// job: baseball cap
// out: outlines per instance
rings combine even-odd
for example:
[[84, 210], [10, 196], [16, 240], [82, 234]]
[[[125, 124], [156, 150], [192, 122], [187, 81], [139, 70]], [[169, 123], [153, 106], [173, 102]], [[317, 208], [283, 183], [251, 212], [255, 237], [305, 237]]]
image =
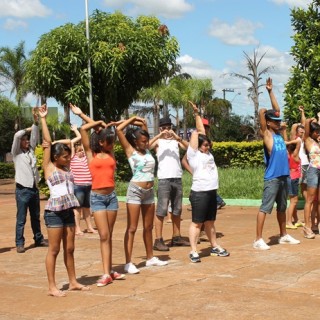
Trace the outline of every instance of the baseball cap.
[[171, 119], [169, 118], [161, 118], [159, 121], [159, 126], [161, 127], [167, 125], [172, 125]]
[[276, 111], [272, 109], [268, 110], [267, 110], [265, 114], [265, 118], [271, 120], [281, 121], [283, 119], [280, 116], [280, 112], [278, 111]]
[[204, 126], [209, 126], [209, 123], [208, 119], [202, 118], [202, 122]]

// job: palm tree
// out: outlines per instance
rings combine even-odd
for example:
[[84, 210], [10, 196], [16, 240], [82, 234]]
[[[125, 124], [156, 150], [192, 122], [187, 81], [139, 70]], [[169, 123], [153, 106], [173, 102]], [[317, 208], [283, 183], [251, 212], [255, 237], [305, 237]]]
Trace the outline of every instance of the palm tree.
[[[10, 95], [15, 94], [16, 99], [19, 109], [22, 105], [23, 99], [26, 95], [26, 90], [24, 84], [24, 80], [26, 71], [25, 66], [26, 59], [25, 50], [25, 44], [23, 40], [13, 49], [6, 47], [0, 47], [0, 76], [3, 80], [3, 83], [9, 85], [11, 88]], [[19, 124], [20, 126], [20, 115], [18, 119]]]
[[244, 51], [244, 55], [247, 61], [247, 68], [249, 73], [246, 75], [235, 73], [233, 72], [228, 75], [239, 78], [245, 80], [249, 81], [251, 85], [248, 89], [248, 97], [253, 101], [254, 107], [254, 127], [256, 140], [259, 136], [259, 118], [258, 114], [259, 110], [259, 96], [262, 92], [259, 92], [260, 87], [264, 86], [264, 84], [259, 84], [259, 82], [262, 78], [261, 75], [268, 73], [270, 69], [274, 69], [274, 66], [269, 66], [259, 71], [259, 66], [266, 53], [262, 54], [260, 58], [258, 56], [258, 49], [255, 49], [253, 53], [253, 59]]

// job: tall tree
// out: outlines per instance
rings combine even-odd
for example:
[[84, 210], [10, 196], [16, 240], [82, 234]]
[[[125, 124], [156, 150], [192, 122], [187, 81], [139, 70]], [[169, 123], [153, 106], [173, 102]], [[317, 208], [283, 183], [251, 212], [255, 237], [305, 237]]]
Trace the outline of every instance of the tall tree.
[[320, 76], [319, 72], [320, 68], [320, 15], [319, 11], [320, 7], [320, 0], [314, 0], [306, 10], [299, 8], [292, 9], [291, 14], [291, 23], [295, 32], [293, 36], [294, 44], [291, 48], [291, 53], [296, 64], [291, 68], [291, 76], [286, 84], [284, 93], [285, 107], [284, 114], [290, 125], [291, 124], [300, 120], [300, 115], [298, 109], [298, 105], [304, 105], [306, 117], [313, 117], [320, 111]]
[[[26, 63], [25, 44], [22, 40], [15, 48], [3, 47], [0, 48], [0, 81], [2, 78], [3, 85], [8, 85], [10, 91], [10, 95], [15, 94], [15, 98], [18, 106], [20, 108], [22, 105], [23, 99], [26, 95], [25, 79], [26, 69], [25, 65]], [[20, 113], [21, 115], [20, 109], [19, 109], [17, 120], [19, 128], [21, 125]]]
[[118, 119], [121, 115], [137, 97], [137, 93], [141, 88], [151, 86], [157, 83], [167, 75], [169, 70], [176, 64], [176, 58], [179, 52], [178, 44], [175, 38], [170, 36], [168, 28], [155, 17], [141, 16], [134, 20], [118, 12], [111, 14], [96, 10], [90, 17], [90, 41], [88, 45], [85, 33], [85, 23], [81, 21], [78, 25], [68, 24], [55, 29], [41, 37], [27, 64], [27, 70], [28, 82], [35, 93], [54, 98], [64, 106], [66, 111], [70, 101], [80, 105], [87, 113], [89, 109], [88, 97], [89, 93], [87, 65], [88, 58], [90, 58], [92, 67], [92, 78], [93, 104], [95, 117], [105, 116], [107, 120], [112, 119]]
[[254, 125], [255, 135], [257, 139], [259, 136], [259, 114], [258, 116], [259, 108], [259, 96], [262, 92], [259, 91], [261, 87], [265, 85], [264, 83], [262, 84], [258, 83], [262, 80], [262, 75], [266, 74], [272, 69], [274, 69], [274, 66], [270, 66], [266, 67], [261, 70], [259, 70], [260, 65], [267, 52], [263, 53], [259, 58], [259, 53], [258, 49], [255, 49], [251, 58], [246, 52], [243, 52], [247, 63], [248, 74], [246, 75], [233, 72], [229, 74], [230, 76], [242, 79], [242, 80], [246, 80], [250, 83], [250, 87], [248, 89], [248, 97], [253, 101], [254, 107]]

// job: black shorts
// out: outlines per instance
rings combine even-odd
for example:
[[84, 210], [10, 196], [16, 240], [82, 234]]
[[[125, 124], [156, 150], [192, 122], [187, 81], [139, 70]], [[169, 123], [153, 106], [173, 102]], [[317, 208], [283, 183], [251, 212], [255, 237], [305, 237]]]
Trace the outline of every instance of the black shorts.
[[192, 210], [192, 222], [197, 223], [202, 223], [206, 221], [216, 221], [217, 203], [216, 195], [218, 190], [200, 191], [193, 191], [192, 189], [189, 198], [191, 204]]

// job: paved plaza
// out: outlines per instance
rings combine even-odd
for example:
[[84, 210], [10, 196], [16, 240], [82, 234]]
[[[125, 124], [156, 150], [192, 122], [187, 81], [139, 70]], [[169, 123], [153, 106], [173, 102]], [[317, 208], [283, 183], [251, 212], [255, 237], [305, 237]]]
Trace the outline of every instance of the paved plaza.
[[[204, 241], [198, 246], [202, 262], [194, 264], [188, 260], [189, 247], [174, 247], [168, 252], [154, 252], [159, 258], [169, 260], [169, 266], [145, 268], [145, 253], [142, 238], [141, 220], [135, 239], [133, 255], [133, 261], [141, 271], [136, 275], [127, 275], [125, 280], [116, 281], [105, 287], [98, 288], [95, 284], [102, 271], [98, 235], [88, 234], [76, 238], [76, 247], [75, 256], [77, 276], [80, 282], [91, 287], [91, 291], [83, 292], [67, 292], [67, 297], [55, 298], [47, 296], [47, 281], [44, 261], [47, 249], [39, 247], [34, 248], [29, 218], [26, 225], [25, 234], [27, 251], [23, 254], [17, 254], [14, 243], [16, 209], [12, 183], [1, 183], [0, 191], [0, 320], [66, 319], [70, 320], [91, 319], [226, 319], [270, 319], [274, 320], [287, 319], [320, 319], [318, 305], [320, 298], [319, 280], [320, 276], [320, 235], [313, 240], [304, 239], [301, 228], [294, 230], [290, 230], [290, 234], [302, 242], [298, 245], [278, 245], [278, 230], [275, 212], [267, 218], [264, 230], [264, 238], [271, 247], [270, 251], [257, 251], [252, 248], [254, 238], [257, 207], [227, 206], [219, 211], [216, 224], [220, 244], [230, 252], [230, 257], [209, 257], [209, 243]], [[121, 202], [113, 237], [113, 262], [115, 271], [123, 272], [124, 258], [123, 239], [126, 223], [125, 203]], [[56, 277], [59, 287], [67, 290], [67, 277], [61, 250], [57, 262]], [[182, 235], [187, 237], [191, 214], [186, 204], [183, 209]], [[169, 243], [171, 233], [171, 224], [164, 223], [164, 240]], [[46, 231], [42, 218], [42, 229], [46, 236]], [[41, 206], [43, 211], [45, 200], [41, 200]], [[298, 211], [301, 218], [303, 211]]]

